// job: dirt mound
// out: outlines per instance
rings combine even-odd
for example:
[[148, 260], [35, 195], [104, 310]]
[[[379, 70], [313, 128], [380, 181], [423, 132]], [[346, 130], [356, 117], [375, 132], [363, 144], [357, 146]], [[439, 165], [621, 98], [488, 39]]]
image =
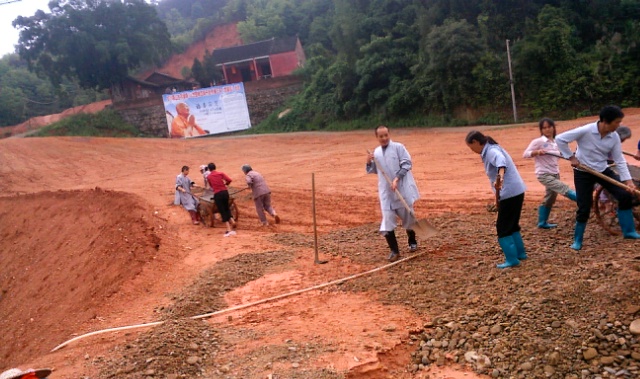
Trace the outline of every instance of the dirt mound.
[[132, 379], [152, 377], [158, 375], [164, 378], [190, 378], [202, 376], [205, 363], [215, 357], [219, 344], [217, 333], [205, 322], [201, 320], [186, 320], [171, 320], [145, 333], [131, 343], [116, 348], [116, 352], [123, 354], [127, 358], [120, 360], [116, 359], [106, 363], [100, 377], [105, 378], [127, 378]]
[[47, 192], [23, 196], [0, 198], [1, 241], [0, 256], [0, 328], [3, 332], [0, 356], [3, 365], [17, 364], [40, 354], [45, 353], [77, 331], [82, 323], [96, 317], [101, 304], [118, 291], [123, 283], [130, 281], [139, 274], [146, 263], [154, 258], [161, 241], [154, 229], [151, 212], [136, 195], [119, 192], [96, 190]]

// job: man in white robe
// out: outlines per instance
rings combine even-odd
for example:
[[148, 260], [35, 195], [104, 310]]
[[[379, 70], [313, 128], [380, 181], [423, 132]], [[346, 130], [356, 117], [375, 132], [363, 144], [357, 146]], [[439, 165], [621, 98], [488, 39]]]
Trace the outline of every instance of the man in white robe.
[[[411, 229], [416, 220], [412, 215], [414, 202], [420, 198], [419, 192], [411, 171], [412, 166], [411, 157], [404, 145], [391, 140], [388, 127], [379, 125], [375, 130], [376, 136], [380, 145], [368, 157], [366, 167], [367, 173], [378, 174], [378, 190], [382, 215], [382, 220], [379, 232], [384, 235], [390, 249], [389, 262], [399, 260], [400, 254], [395, 233], [398, 216], [402, 221], [402, 225], [405, 229], [408, 237], [409, 251], [417, 251], [417, 242], [415, 232]], [[395, 192], [396, 188], [398, 190], [412, 211], [407, 210]], [[383, 175], [382, 170], [392, 182], [391, 186]]]

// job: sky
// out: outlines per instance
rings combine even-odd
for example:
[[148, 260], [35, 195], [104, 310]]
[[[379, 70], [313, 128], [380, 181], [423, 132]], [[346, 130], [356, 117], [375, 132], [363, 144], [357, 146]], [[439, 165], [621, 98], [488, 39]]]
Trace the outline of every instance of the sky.
[[[12, 26], [12, 22], [19, 16], [33, 16], [38, 9], [41, 9], [47, 12], [49, 12], [48, 4], [49, 0], [22, 0], [17, 2], [0, 5], [0, 56], [14, 52], [15, 48], [14, 47], [18, 42], [19, 36], [18, 31]], [[6, 0], [0, 0], [0, 3], [4, 2]]]

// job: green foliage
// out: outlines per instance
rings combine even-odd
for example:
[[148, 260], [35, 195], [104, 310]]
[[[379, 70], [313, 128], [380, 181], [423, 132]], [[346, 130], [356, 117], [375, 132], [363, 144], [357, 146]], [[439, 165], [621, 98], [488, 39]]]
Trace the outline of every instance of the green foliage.
[[63, 80], [61, 84], [57, 86], [52, 85], [50, 81], [41, 78], [32, 72], [28, 71], [26, 62], [20, 59], [17, 54], [8, 54], [0, 58], [0, 110], [0, 127], [22, 123], [31, 117], [57, 113], [74, 106], [81, 105], [108, 98], [108, 94], [91, 89], [82, 89], [75, 81]]
[[196, 23], [191, 33], [192, 37], [192, 41], [198, 41], [203, 40], [211, 29], [217, 24], [216, 20], [209, 18], [199, 18]]
[[166, 25], [158, 18], [155, 8], [142, 0], [133, 0], [117, 1], [99, 0], [88, 2], [73, 0], [61, 0], [50, 2], [51, 13], [46, 13], [40, 10], [30, 17], [18, 17], [12, 24], [21, 31], [17, 52], [31, 66], [49, 77], [53, 84], [59, 84], [62, 77], [77, 78], [80, 85], [84, 88], [108, 89], [113, 84], [119, 82], [129, 74], [129, 70], [137, 68], [146, 63], [159, 63], [172, 50]]
[[[291, 17], [306, 49], [307, 62], [302, 74], [305, 79], [304, 91], [288, 104], [292, 110], [286, 119], [265, 121], [266, 129], [281, 130], [328, 129], [340, 124], [357, 128], [361, 120], [416, 120], [425, 115], [446, 124], [454, 125], [469, 122], [511, 122], [511, 101], [505, 40], [510, 39], [517, 101], [520, 120], [532, 120], [542, 116], [572, 116], [585, 111], [592, 113], [608, 102], [633, 107], [640, 99], [640, 0], [609, 1], [591, 0], [578, 2], [531, 0], [486, 1], [450, 0], [370, 0], [303, 1], [285, 10], [285, 0], [239, 0], [230, 2], [226, 9], [235, 9], [237, 15], [244, 13], [246, 21], [253, 19], [256, 3], [262, 12], [275, 9], [274, 19], [281, 18], [286, 25]], [[476, 120], [457, 120], [456, 115], [473, 108], [480, 117]], [[316, 10], [300, 17], [300, 9]]]
[[220, 81], [223, 77], [221, 69], [217, 67], [213, 59], [213, 55], [206, 51], [202, 63], [199, 59], [195, 58], [193, 64], [191, 68], [191, 74], [194, 79], [199, 82], [202, 87], [209, 87]]
[[94, 114], [79, 114], [68, 117], [60, 121], [42, 128], [36, 133], [30, 136], [36, 137], [57, 136], [79, 136], [102, 137], [135, 137], [139, 135], [139, 131], [133, 126], [126, 123], [114, 110], [104, 110]]
[[456, 106], [473, 104], [475, 79], [473, 75], [475, 66], [482, 56], [483, 48], [478, 29], [464, 20], [457, 21], [448, 19], [443, 25], [432, 28], [426, 38], [424, 55], [428, 58], [424, 74], [429, 85], [427, 100], [432, 104], [434, 109], [440, 108], [446, 113], [451, 113]]
[[165, 15], [163, 20], [167, 27], [169, 33], [173, 36], [184, 34], [190, 32], [194, 24], [197, 19], [190, 19], [181, 15], [177, 9], [173, 8]]
[[246, 8], [247, 15], [246, 20], [239, 22], [237, 26], [239, 34], [245, 43], [249, 43], [267, 39], [274, 37], [281, 37], [285, 35], [285, 24], [281, 15], [285, 7], [289, 0], [253, 0]]
[[187, 79], [192, 77], [192, 69], [187, 66], [183, 66], [181, 70], [181, 74], [182, 78]]

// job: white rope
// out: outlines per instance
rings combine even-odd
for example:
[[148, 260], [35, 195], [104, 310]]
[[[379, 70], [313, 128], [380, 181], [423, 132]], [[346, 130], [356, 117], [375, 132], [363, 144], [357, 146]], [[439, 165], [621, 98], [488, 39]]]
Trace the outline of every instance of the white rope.
[[[427, 253], [427, 252], [416, 254], [388, 264], [362, 273], [356, 274], [350, 276], [292, 292], [275, 296], [250, 303], [240, 305], [209, 313], [190, 317], [190, 319], [200, 319], [207, 318], [247, 308], [292, 296], [319, 289], [336, 284], [341, 284], [347, 281], [362, 277], [393, 266], [409, 260], [414, 259]], [[128, 330], [162, 325], [166, 321], [159, 321], [148, 323], [110, 328], [96, 331], [75, 337], [55, 347], [51, 352], [55, 352], [73, 342], [92, 336], [105, 333]]]

